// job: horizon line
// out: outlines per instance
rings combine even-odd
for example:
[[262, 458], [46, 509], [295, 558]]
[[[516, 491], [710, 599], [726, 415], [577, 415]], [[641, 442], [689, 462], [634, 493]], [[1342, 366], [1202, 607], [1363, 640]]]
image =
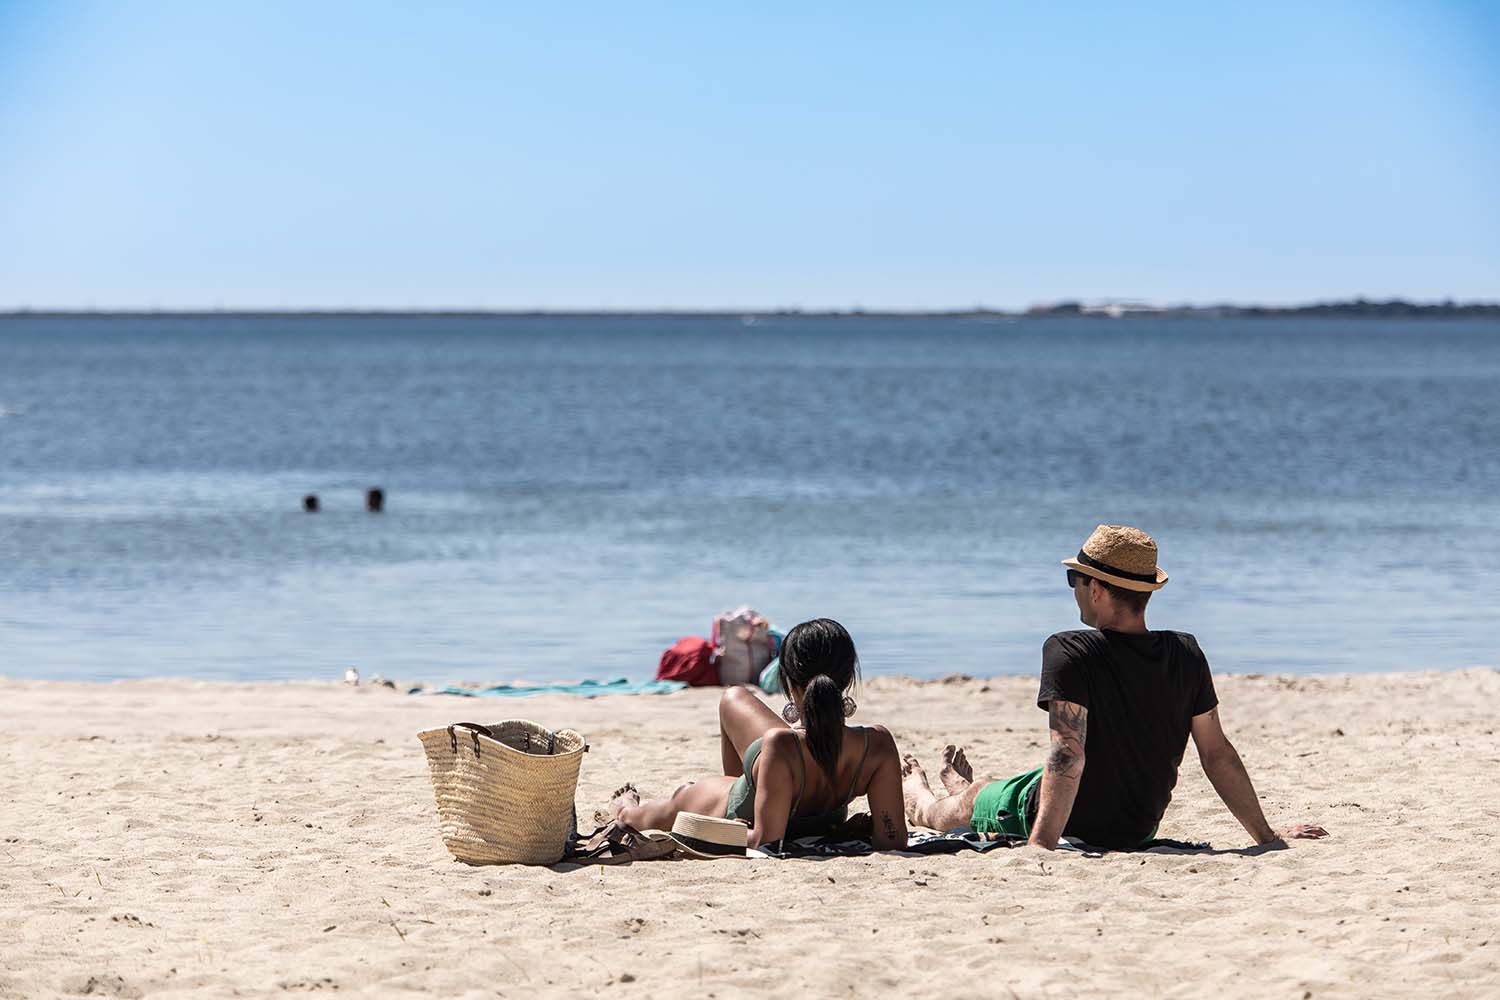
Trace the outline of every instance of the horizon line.
[[740, 308], [731, 306], [699, 308], [588, 308], [388, 307], [333, 306], [293, 307], [44, 307], [18, 306], [0, 310], [0, 317], [247, 317], [389, 317], [630, 318], [740, 318], [755, 317], [856, 318], [963, 318], [967, 317], [1034, 318], [1065, 316], [1117, 318], [1202, 314], [1245, 315], [1329, 311], [1367, 312], [1382, 309], [1448, 313], [1500, 311], [1500, 299], [1459, 301], [1452, 299], [1426, 301], [1397, 298], [1377, 299], [1362, 297], [1322, 300], [1292, 304], [1232, 303], [1159, 305], [1129, 298], [1065, 299], [1015, 310], [978, 304], [967, 308], [866, 308], [860, 307], [809, 309], [797, 307]]

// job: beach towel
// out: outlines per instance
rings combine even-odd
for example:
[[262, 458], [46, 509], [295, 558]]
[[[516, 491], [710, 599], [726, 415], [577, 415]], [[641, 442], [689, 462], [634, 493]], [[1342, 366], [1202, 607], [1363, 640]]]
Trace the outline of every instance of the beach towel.
[[1108, 848], [1088, 844], [1076, 838], [1064, 837], [1058, 842], [1057, 849], [1079, 852], [1089, 857], [1100, 857], [1107, 853], [1158, 853], [1167, 854], [1190, 853], [1207, 853], [1213, 851], [1212, 845], [1207, 842], [1184, 841], [1167, 838], [1155, 838], [1132, 848]]
[[[1024, 842], [1024, 838], [998, 835], [992, 838], [965, 829], [942, 833], [931, 831], [909, 832], [907, 847], [894, 849], [894, 853], [919, 855], [952, 854], [970, 850], [982, 852], [1003, 847], [1016, 846]], [[876, 853], [871, 841], [855, 838], [842, 838], [836, 833], [819, 837], [809, 837], [787, 842], [778, 850], [775, 845], [747, 852], [749, 856], [783, 859], [842, 857], [856, 857]]]
[[470, 697], [523, 697], [542, 694], [564, 694], [590, 698], [606, 695], [642, 695], [671, 693], [687, 687], [681, 681], [659, 680], [632, 682], [622, 677], [607, 681], [585, 680], [580, 682], [528, 685], [504, 683], [482, 688], [449, 686], [436, 688], [421, 686], [411, 688], [407, 694], [420, 695], [434, 695], [443, 694]]
[[[965, 827], [946, 832], [916, 831], [909, 832], [907, 847], [894, 852], [925, 855], [958, 853], [968, 850], [983, 852], [998, 848], [1023, 846], [1027, 838], [1006, 834], [979, 834]], [[868, 840], [835, 834], [822, 837], [813, 837], [790, 841], [779, 851], [773, 847], [750, 851], [748, 855], [787, 859], [869, 855], [876, 851]], [[1128, 850], [1132, 852], [1181, 853], [1201, 853], [1213, 850], [1209, 844], [1159, 838]], [[1065, 838], [1058, 843], [1058, 849], [1080, 853], [1087, 857], [1101, 857], [1112, 850], [1087, 844], [1074, 838]]]
[[[648, 860], [664, 860], [679, 856], [675, 843], [662, 831], [638, 831], [619, 820], [612, 820], [592, 832], [570, 840], [563, 863], [616, 865]], [[855, 857], [872, 854], [875, 850], [869, 841], [837, 832], [788, 841], [782, 846], [747, 850], [747, 857], [786, 859], [829, 857]], [[1020, 837], [991, 839], [967, 830], [957, 830], [946, 833], [927, 831], [909, 833], [908, 846], [895, 852], [917, 855], [945, 854], [971, 850], [980, 852], [1024, 842]]]
[[[591, 833], [571, 840], [563, 863], [615, 865], [647, 860], [667, 860], [682, 856], [668, 836], [660, 831], [638, 831], [618, 820], [612, 820]], [[869, 814], [859, 812], [829, 834], [812, 836], [747, 851], [746, 857], [785, 860], [867, 856], [877, 852], [868, 838]], [[907, 847], [883, 853], [922, 855], [954, 854], [969, 851], [982, 852], [1025, 845], [1027, 838], [1006, 834], [980, 834], [966, 827], [944, 832], [921, 830], [909, 831]], [[1163, 853], [1203, 853], [1213, 851], [1209, 843], [1158, 838], [1125, 851]], [[1062, 838], [1057, 849], [1080, 853], [1087, 857], [1101, 857], [1112, 850], [1085, 843], [1075, 838]]]

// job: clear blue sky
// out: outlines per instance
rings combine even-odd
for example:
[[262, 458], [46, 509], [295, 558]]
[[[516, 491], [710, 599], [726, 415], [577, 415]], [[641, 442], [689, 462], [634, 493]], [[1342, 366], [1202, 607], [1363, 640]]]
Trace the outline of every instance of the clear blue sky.
[[511, 4], [0, 1], [0, 307], [932, 308], [1023, 305], [1065, 298], [1294, 302], [1333, 297], [1500, 298], [1500, 4], [1431, 0], [1264, 4], [852, 4], [812, 12], [804, 5]]

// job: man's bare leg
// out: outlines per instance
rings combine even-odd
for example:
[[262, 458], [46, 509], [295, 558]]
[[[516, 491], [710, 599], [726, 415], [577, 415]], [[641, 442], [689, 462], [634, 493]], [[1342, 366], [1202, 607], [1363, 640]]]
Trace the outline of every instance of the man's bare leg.
[[944, 747], [942, 754], [943, 765], [939, 774], [940, 781], [950, 795], [961, 795], [968, 791], [969, 787], [973, 782], [973, 771], [963, 748], [950, 744]]
[[908, 823], [912, 825], [942, 831], [968, 826], [972, 817], [973, 801], [983, 784], [972, 784], [960, 794], [937, 799], [932, 791], [924, 770], [914, 756], [906, 755], [903, 759], [903, 792]]

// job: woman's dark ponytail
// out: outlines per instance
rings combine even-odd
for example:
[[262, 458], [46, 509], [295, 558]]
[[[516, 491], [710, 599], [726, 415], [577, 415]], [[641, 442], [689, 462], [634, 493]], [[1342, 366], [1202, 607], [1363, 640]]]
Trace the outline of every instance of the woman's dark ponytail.
[[831, 784], [836, 782], [837, 766], [843, 742], [843, 690], [826, 673], [815, 676], [804, 691], [801, 709], [806, 729], [806, 738], [809, 750]]
[[783, 691], [802, 691], [801, 713], [806, 729], [806, 739], [812, 756], [831, 784], [835, 782], [838, 762], [843, 740], [844, 712], [844, 693], [858, 677], [858, 658], [852, 639], [842, 625], [830, 619], [816, 619], [795, 626], [787, 635], [781, 647], [780, 675]]

